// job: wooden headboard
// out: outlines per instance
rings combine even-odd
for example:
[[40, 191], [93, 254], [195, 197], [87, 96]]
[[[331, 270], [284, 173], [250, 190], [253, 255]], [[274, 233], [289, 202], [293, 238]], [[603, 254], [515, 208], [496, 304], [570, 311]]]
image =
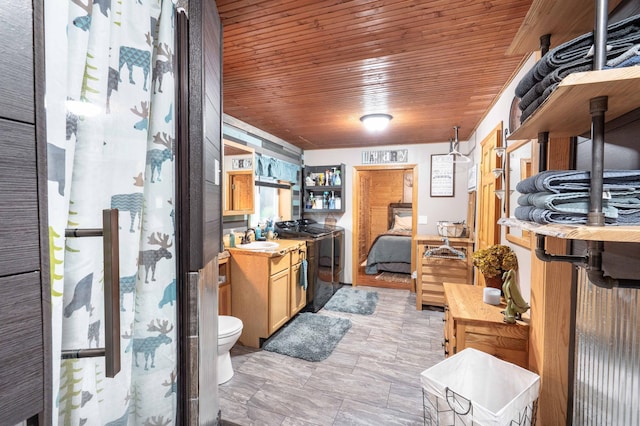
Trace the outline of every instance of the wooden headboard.
[[391, 229], [394, 223], [394, 219], [396, 214], [401, 216], [412, 215], [412, 203], [390, 203], [388, 207], [388, 224], [387, 229]]

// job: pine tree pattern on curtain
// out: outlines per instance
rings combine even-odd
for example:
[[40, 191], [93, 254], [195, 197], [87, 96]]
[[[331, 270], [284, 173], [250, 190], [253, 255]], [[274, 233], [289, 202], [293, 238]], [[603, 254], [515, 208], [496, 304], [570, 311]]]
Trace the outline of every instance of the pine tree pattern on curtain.
[[[50, 242], [52, 289], [53, 345], [54, 384], [54, 424], [124, 425], [129, 424], [174, 424], [176, 404], [176, 290], [174, 200], [174, 35], [175, 9], [171, 0], [72, 0], [63, 7], [58, 0], [47, 0], [45, 7], [46, 44]], [[120, 233], [121, 372], [112, 379], [104, 376], [104, 357], [60, 361], [60, 349], [104, 347], [104, 322], [102, 238], [64, 238], [65, 228], [101, 228], [102, 209], [119, 208]], [[74, 103], [83, 107], [82, 112], [73, 107]]]

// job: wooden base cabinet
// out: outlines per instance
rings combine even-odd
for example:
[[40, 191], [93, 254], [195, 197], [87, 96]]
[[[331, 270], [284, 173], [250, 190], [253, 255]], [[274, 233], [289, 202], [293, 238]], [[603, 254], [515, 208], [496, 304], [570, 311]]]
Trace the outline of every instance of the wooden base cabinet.
[[299, 271], [301, 259], [306, 256], [306, 245], [305, 241], [279, 240], [279, 246], [276, 252], [253, 251], [230, 248], [231, 256], [231, 273], [233, 280], [232, 315], [243, 320], [243, 331], [239, 341], [244, 346], [259, 348], [263, 342], [280, 328], [306, 305], [306, 292], [299, 285]]
[[223, 252], [218, 256], [219, 268], [219, 272], [218, 277], [219, 281], [218, 306], [218, 315], [232, 315], [231, 304], [231, 283], [229, 253], [227, 252]]
[[271, 276], [269, 280], [268, 317], [269, 317], [268, 324], [269, 336], [276, 331], [290, 319], [290, 308], [289, 304], [290, 296], [290, 275], [291, 277], [290, 267]]
[[502, 360], [515, 364], [528, 369], [529, 321], [526, 316], [514, 324], [508, 324], [504, 322], [502, 312], [507, 306], [503, 303], [498, 306], [483, 303], [483, 287], [472, 286], [449, 283], [443, 284], [446, 299], [445, 314], [444, 340], [445, 356], [449, 356], [470, 347], [491, 354]]
[[[455, 252], [449, 252], [445, 249], [440, 249], [445, 243], [443, 236], [419, 235], [413, 238], [417, 248], [417, 273], [416, 308], [421, 311], [422, 305], [445, 306], [443, 282], [467, 284], [473, 284], [472, 265], [473, 240], [468, 238], [448, 238], [450, 247], [458, 252], [464, 254], [463, 258], [458, 257]], [[439, 253], [432, 256], [428, 253]]]

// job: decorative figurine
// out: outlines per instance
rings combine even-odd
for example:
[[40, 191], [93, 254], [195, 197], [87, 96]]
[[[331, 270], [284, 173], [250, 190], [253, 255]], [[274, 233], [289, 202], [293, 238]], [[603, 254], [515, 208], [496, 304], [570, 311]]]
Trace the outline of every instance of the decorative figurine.
[[510, 269], [503, 274], [504, 283], [502, 288], [506, 302], [506, 309], [503, 311], [505, 323], [514, 324], [518, 320], [522, 320], [522, 314], [526, 312], [530, 308], [527, 302], [523, 299], [516, 281], [515, 269]]

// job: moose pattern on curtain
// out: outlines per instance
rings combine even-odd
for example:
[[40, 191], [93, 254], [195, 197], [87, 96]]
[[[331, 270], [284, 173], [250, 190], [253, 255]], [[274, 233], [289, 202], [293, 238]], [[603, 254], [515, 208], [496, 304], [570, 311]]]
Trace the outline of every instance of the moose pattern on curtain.
[[[47, 88], [48, 188], [53, 329], [53, 424], [123, 425], [130, 424], [161, 425], [174, 424], [176, 419], [176, 289], [174, 199], [174, 172], [175, 134], [174, 111], [174, 37], [175, 7], [170, 0], [73, 0], [66, 2], [46, 0], [45, 7]], [[65, 238], [65, 228], [101, 228], [102, 209], [119, 209], [120, 266], [121, 372], [114, 378], [105, 378], [104, 357], [60, 361], [61, 349], [104, 347], [104, 319], [102, 238]]]

